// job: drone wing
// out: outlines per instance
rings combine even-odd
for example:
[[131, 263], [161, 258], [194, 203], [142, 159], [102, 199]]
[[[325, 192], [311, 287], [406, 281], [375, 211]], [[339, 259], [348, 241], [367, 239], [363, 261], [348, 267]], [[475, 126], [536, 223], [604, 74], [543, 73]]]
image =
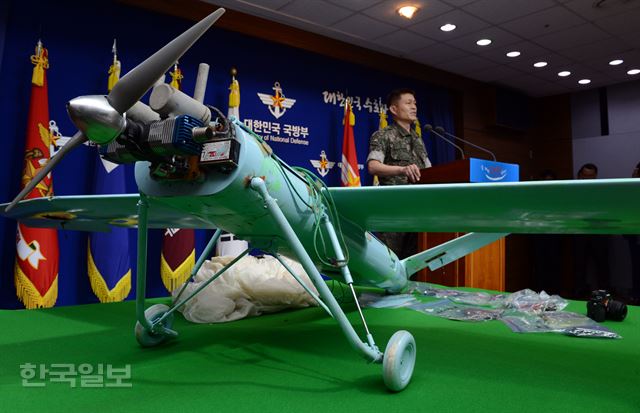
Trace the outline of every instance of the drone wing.
[[481, 232], [488, 233], [562, 233], [631, 234], [640, 233], [640, 215], [637, 210], [640, 203], [640, 179], [609, 179], [597, 180], [453, 184], [328, 188], [340, 215], [365, 229], [375, 231]]
[[[43, 227], [87, 231], [109, 231], [111, 226], [130, 227], [136, 227], [138, 222], [137, 203], [139, 199], [139, 194], [124, 194], [120, 195], [66, 196], [47, 198], [37, 198], [21, 201], [9, 212], [4, 212], [4, 208], [7, 204], [0, 205], [0, 210], [4, 216], [17, 220], [28, 226]], [[217, 228], [205, 218], [186, 212], [174, 206], [164, 203], [159, 198], [148, 198], [149, 204], [149, 228], [193, 228], [210, 229]]]

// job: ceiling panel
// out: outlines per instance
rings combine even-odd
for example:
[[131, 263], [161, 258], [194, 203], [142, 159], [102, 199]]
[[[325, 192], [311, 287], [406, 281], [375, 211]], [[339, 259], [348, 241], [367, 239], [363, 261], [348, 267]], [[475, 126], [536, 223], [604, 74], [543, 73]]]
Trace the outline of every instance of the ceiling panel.
[[384, 23], [378, 21], [364, 15], [357, 14], [340, 21], [331, 27], [359, 37], [365, 39], [373, 39], [397, 30], [397, 27]]
[[542, 46], [550, 49], [556, 51], [592, 43], [608, 38], [611, 36], [592, 24], [588, 23], [582, 25], [534, 38], [531, 40]]
[[[610, 15], [624, 13], [637, 8], [640, 7], [640, 2], [636, 0], [610, 0], [602, 1], [580, 0], [571, 0], [563, 5], [589, 21], [596, 20]], [[598, 7], [594, 7], [594, 5], [599, 5]]]
[[608, 33], [615, 35], [621, 35], [634, 32], [640, 23], [640, 8], [628, 11], [624, 13], [611, 16], [596, 20], [594, 23]]
[[620, 52], [630, 49], [627, 45], [612, 37], [610, 37], [603, 40], [592, 42], [579, 46], [568, 48], [561, 51], [560, 53], [569, 58], [578, 61], [582, 61], [597, 57], [604, 56], [614, 53]]
[[[524, 59], [529, 60], [535, 57], [543, 56], [550, 54], [549, 50], [529, 41], [521, 41], [519, 42], [513, 43], [487, 50], [482, 50], [477, 54], [483, 57], [485, 57], [502, 64], [508, 64], [524, 60]], [[509, 57], [505, 54], [512, 51], [518, 51], [522, 54], [517, 57]]]
[[[521, 41], [522, 39], [506, 31], [495, 26], [487, 28], [468, 35], [447, 41], [445, 43], [472, 53], [479, 53], [496, 48], [502, 47]], [[493, 41], [490, 45], [481, 47], [476, 44], [476, 41], [483, 38], [487, 38]]]
[[280, 12], [290, 15], [325, 26], [330, 25], [354, 13], [352, 11], [323, 1], [316, 1], [296, 0], [279, 9]]
[[[336, 5], [344, 7], [355, 11], [359, 11], [372, 6], [376, 4], [380, 3], [384, 0], [324, 0]], [[291, 1], [287, 0], [285, 1]]]
[[244, 0], [244, 2], [253, 7], [257, 7], [267, 9], [277, 9], [292, 1], [293, 0]]
[[460, 58], [465, 56], [466, 52], [442, 43], [435, 43], [425, 48], [412, 52], [405, 57], [415, 61], [429, 65], [440, 62]]
[[519, 70], [503, 65], [496, 65], [483, 69], [475, 71], [468, 73], [468, 77], [485, 82], [492, 82], [500, 80], [509, 78], [522, 76], [523, 73]]
[[464, 10], [494, 24], [501, 23], [511, 20], [554, 6], [556, 4], [551, 0], [479, 0], [463, 7]]
[[[557, 71], [564, 70], [572, 61], [566, 57], [555, 53], [549, 53], [535, 57], [529, 56], [525, 56], [520, 59], [514, 59], [509, 61], [508, 65], [510, 66], [533, 74], [549, 70]], [[540, 61], [547, 61], [547, 65], [543, 67], [535, 67], [533, 64]]]
[[378, 20], [393, 24], [399, 27], [407, 27], [416, 23], [436, 16], [445, 13], [453, 8], [439, 0], [418, 0], [406, 2], [408, 4], [419, 6], [420, 10], [416, 13], [413, 19], [409, 20], [400, 16], [397, 12], [399, 4], [398, 0], [386, 0], [381, 3], [364, 10], [363, 13]]
[[463, 58], [444, 62], [437, 63], [437, 67], [443, 68], [452, 71], [456, 73], [464, 73], [464, 74], [496, 66], [496, 64], [489, 60], [476, 56], [472, 55], [468, 55]]
[[[490, 26], [490, 24], [471, 15], [461, 10], [457, 9], [431, 19], [410, 26], [409, 30], [413, 31], [439, 41], [447, 41], [479, 30]], [[455, 30], [448, 32], [440, 31], [440, 27], [448, 23], [454, 24], [457, 26]]]
[[504, 23], [502, 27], [525, 38], [532, 38], [551, 33], [581, 24], [586, 23], [586, 20], [563, 8], [559, 7], [555, 7], [547, 9]]
[[399, 51], [404, 53], [416, 50], [423, 49], [436, 41], [434, 41], [405, 30], [399, 30], [397, 31], [383, 36], [376, 39], [376, 43], [391, 49]]

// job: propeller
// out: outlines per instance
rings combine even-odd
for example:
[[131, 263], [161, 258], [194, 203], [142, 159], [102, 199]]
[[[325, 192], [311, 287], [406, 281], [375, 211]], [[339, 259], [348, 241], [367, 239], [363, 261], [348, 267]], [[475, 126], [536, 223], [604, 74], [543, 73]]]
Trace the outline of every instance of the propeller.
[[126, 74], [116, 84], [107, 96], [82, 96], [71, 100], [67, 105], [67, 110], [72, 121], [79, 130], [70, 141], [66, 143], [62, 149], [44, 165], [34, 177], [6, 208], [4, 212], [8, 212], [22, 199], [48, 174], [63, 157], [67, 153], [77, 146], [89, 140], [102, 145], [107, 144], [121, 134], [126, 126], [124, 113], [132, 107], [156, 82], [224, 13], [225, 9], [219, 8], [166, 45]]

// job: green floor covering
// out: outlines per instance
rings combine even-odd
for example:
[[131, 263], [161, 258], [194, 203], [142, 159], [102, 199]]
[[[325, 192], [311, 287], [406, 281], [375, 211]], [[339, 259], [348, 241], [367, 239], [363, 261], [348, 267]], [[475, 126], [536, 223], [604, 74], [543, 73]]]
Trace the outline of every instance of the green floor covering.
[[[123, 303], [74, 306], [32, 311], [0, 311], [0, 412], [340, 412], [603, 412], [640, 412], [640, 307], [632, 307], [624, 323], [605, 323], [625, 338], [618, 340], [582, 339], [553, 334], [515, 334], [501, 322], [465, 323], [431, 317], [408, 309], [369, 309], [365, 311], [371, 330], [381, 347], [397, 329], [408, 329], [415, 337], [418, 349], [416, 369], [411, 383], [405, 391], [394, 395], [386, 391], [382, 381], [381, 366], [368, 364], [350, 348], [335, 323], [318, 308], [287, 312], [223, 324], [201, 325], [189, 323], [179, 314], [174, 325], [181, 337], [157, 348], [141, 349], [134, 338], [135, 308], [133, 301]], [[22, 387], [20, 364], [61, 363], [123, 366], [131, 364], [131, 388], [73, 388], [67, 383], [45, 382], [45, 388]], [[574, 302], [567, 310], [584, 312], [584, 302]], [[347, 316], [358, 325], [359, 317], [351, 306]]]

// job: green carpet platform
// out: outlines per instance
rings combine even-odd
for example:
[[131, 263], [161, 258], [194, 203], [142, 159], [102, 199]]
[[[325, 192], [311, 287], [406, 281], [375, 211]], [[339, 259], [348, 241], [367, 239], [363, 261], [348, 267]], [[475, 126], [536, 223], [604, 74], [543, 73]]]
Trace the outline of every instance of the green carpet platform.
[[[621, 323], [609, 322], [604, 324], [624, 337], [618, 340], [576, 338], [555, 334], [516, 334], [500, 321], [477, 323], [459, 322], [433, 317], [408, 309], [365, 309], [365, 314], [378, 345], [383, 346], [397, 329], [410, 330], [417, 342], [417, 360], [413, 380], [405, 391], [395, 394], [388, 392], [383, 384], [380, 365], [368, 365], [348, 345], [335, 323], [319, 308], [291, 311], [223, 324], [191, 324], [178, 314], [173, 325], [181, 336], [156, 348], [142, 349], [134, 339], [135, 302], [113, 304], [97, 304], [29, 311], [0, 311], [0, 390], [3, 412], [306, 412], [581, 412], [640, 412], [640, 307], [630, 307], [627, 319]], [[64, 383], [51, 380], [57, 364], [87, 371], [102, 366], [104, 383], [88, 387], [82, 372]], [[29, 383], [44, 383], [40, 388], [23, 386], [23, 377], [31, 378], [21, 366], [30, 364], [51, 370], [43, 380], [38, 379], [39, 369]], [[106, 368], [124, 369], [127, 365], [131, 374], [115, 388]], [[584, 313], [585, 303], [573, 301], [566, 310]], [[359, 327], [359, 316], [352, 306], [347, 306], [348, 317]], [[164, 298], [151, 302], [168, 302]]]

